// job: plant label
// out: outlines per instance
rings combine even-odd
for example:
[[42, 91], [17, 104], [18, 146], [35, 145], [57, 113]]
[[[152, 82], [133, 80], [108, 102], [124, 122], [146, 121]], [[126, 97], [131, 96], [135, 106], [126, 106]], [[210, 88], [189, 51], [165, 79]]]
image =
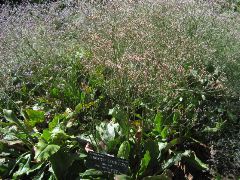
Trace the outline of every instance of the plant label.
[[127, 174], [128, 172], [129, 163], [127, 160], [103, 154], [89, 151], [86, 161], [86, 166], [89, 168], [94, 168], [94, 169], [102, 171], [103, 173], [114, 174]]

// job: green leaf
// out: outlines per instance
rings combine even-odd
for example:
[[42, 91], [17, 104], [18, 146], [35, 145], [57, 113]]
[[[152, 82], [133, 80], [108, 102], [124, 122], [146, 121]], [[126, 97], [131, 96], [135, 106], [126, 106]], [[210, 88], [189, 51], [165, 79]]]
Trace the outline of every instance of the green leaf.
[[42, 180], [44, 176], [45, 173], [40, 171], [40, 173], [39, 173], [33, 177], [32, 176], [32, 180]]
[[103, 122], [98, 126], [96, 126], [96, 128], [98, 135], [99, 138], [104, 141], [104, 142], [107, 146], [107, 150], [110, 151], [116, 148], [116, 147], [121, 141], [120, 142], [120, 137], [121, 137], [123, 133], [122, 134], [121, 128], [119, 124], [120, 123], [116, 123], [112, 122], [108, 123]]
[[39, 162], [47, 160], [47, 159], [57, 152], [60, 148], [60, 146], [53, 144], [47, 144], [43, 141], [39, 141], [35, 148], [35, 156], [34, 158]]
[[83, 103], [79, 103], [75, 108], [75, 113], [80, 113], [84, 108], [84, 107]]
[[159, 154], [157, 158], [159, 161], [161, 159], [164, 152], [165, 152], [165, 148], [166, 148], [168, 143], [166, 142], [162, 143], [164, 142], [158, 142], [158, 148]]
[[126, 112], [118, 106], [114, 107], [114, 108], [109, 110], [109, 115], [113, 115], [111, 116], [118, 122], [120, 126], [123, 131], [124, 134], [128, 134], [129, 132], [128, 120], [128, 116]]
[[82, 178], [88, 178], [99, 177], [103, 175], [104, 174], [100, 171], [93, 169], [89, 169], [87, 170], [83, 173], [81, 173], [78, 175]]
[[97, 125], [96, 129], [98, 132], [102, 140], [106, 141], [106, 142], [114, 140], [116, 138], [121, 135], [121, 129], [119, 123], [115, 123], [113, 122], [107, 123], [103, 122], [98, 126]]
[[54, 129], [60, 122], [66, 118], [67, 117], [63, 114], [58, 114], [56, 115], [55, 115], [53, 119], [49, 124], [49, 129], [50, 131]]
[[51, 142], [55, 144], [61, 145], [64, 144], [69, 137], [61, 128], [60, 130], [60, 126], [59, 128], [58, 126], [54, 128], [51, 133]]
[[185, 160], [195, 167], [196, 168], [200, 170], [207, 170], [209, 169], [208, 165], [204, 163], [198, 158], [194, 152], [192, 152], [190, 156], [188, 156], [184, 157], [184, 161]]
[[184, 157], [190, 156], [191, 152], [192, 151], [187, 150], [183, 153], [177, 153], [171, 158], [164, 163], [162, 165], [162, 169], [164, 170], [170, 167], [176, 163], [177, 162], [182, 161], [180, 160]]
[[180, 113], [178, 112], [174, 112], [173, 119], [173, 124], [177, 124], [180, 118]]
[[42, 134], [41, 137], [42, 138], [46, 141], [49, 142], [51, 138], [51, 134], [48, 129], [44, 129]]
[[69, 168], [78, 157], [74, 154], [72, 154], [63, 150], [59, 150], [59, 151], [52, 155], [50, 159], [50, 160], [52, 167], [54, 173], [58, 180], [59, 179], [67, 179], [66, 174], [67, 176], [68, 170]]
[[163, 128], [163, 117], [161, 112], [158, 112], [155, 117], [154, 122], [154, 130], [158, 132], [158, 133], [162, 133], [161, 132]]
[[[28, 137], [33, 141], [34, 141], [30, 134], [30, 132], [24, 127], [22, 123], [16, 116], [13, 112], [12, 110], [8, 110], [4, 109], [3, 112], [4, 116], [6, 120], [15, 124], [16, 124], [19, 129], [24, 132], [27, 136]], [[28, 143], [26, 139], [22, 138], [20, 139], [26, 143], [26, 144]]]
[[26, 130], [22, 124], [13, 112], [12, 110], [8, 110], [4, 109], [3, 112], [4, 116], [7, 121], [12, 122], [18, 126], [19, 128], [25, 132]]
[[181, 138], [176, 138], [167, 143], [167, 145], [165, 149], [165, 151], [167, 151], [176, 145], [182, 143], [183, 139]]
[[156, 162], [157, 164], [157, 159], [159, 155], [159, 153], [158, 142], [155, 140], [149, 139], [145, 141], [144, 142], [144, 149], [148, 151], [149, 151], [151, 158], [151, 165], [155, 165]]
[[36, 124], [44, 122], [45, 118], [45, 113], [42, 111], [34, 110], [30, 109], [26, 109], [25, 111], [27, 115], [27, 119], [25, 121], [26, 124], [31, 127], [34, 127]]
[[25, 174], [28, 174], [29, 169], [30, 170], [31, 154], [28, 154], [26, 155], [20, 159], [18, 163], [17, 163], [19, 168], [18, 169], [13, 175], [13, 178], [16, 178]]
[[[5, 157], [1, 157], [0, 160], [0, 177], [3, 179], [7, 179], [7, 176], [8, 178], [11, 170], [12, 169], [14, 168], [16, 163], [15, 161], [16, 160], [11, 158]], [[10, 154], [6, 154], [6, 156], [8, 155]]]
[[167, 125], [166, 128], [165, 126], [161, 132], [161, 135], [163, 139], [166, 139], [168, 135], [168, 131], [169, 127]]
[[146, 170], [148, 166], [151, 159], [150, 154], [149, 150], [148, 152], [147, 150], [144, 156], [141, 161], [140, 168], [138, 172], [138, 176], [144, 175], [143, 174]]
[[130, 144], [129, 141], [124, 141], [120, 146], [119, 150], [118, 151], [117, 157], [127, 159], [129, 158], [130, 150], [131, 146], [130, 148]]
[[113, 179], [120, 180], [131, 180], [132, 178], [126, 175], [115, 175], [115, 178]]
[[42, 168], [42, 167], [44, 163], [39, 163], [33, 166], [28, 170], [28, 174], [35, 172]]

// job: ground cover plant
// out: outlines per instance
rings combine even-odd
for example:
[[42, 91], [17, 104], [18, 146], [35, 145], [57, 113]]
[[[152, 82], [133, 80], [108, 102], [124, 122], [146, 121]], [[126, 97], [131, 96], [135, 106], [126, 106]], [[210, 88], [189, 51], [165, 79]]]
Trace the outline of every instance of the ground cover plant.
[[[1, 134], [0, 147], [0, 178], [5, 179], [153, 179], [187, 179], [238, 178], [240, 174], [239, 124], [240, 56], [240, 14], [228, 5], [234, 2], [189, 1], [161, 0], [127, 1], [60, 1], [37, 4], [26, 3], [18, 5], [2, 5], [0, 11], [0, 130]], [[86, 166], [87, 150], [108, 154], [129, 160], [129, 172], [125, 175], [106, 174]]]

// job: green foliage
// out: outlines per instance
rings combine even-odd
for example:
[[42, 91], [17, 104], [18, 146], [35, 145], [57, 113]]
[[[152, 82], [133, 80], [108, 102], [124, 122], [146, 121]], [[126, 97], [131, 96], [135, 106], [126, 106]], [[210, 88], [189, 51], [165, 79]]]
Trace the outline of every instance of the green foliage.
[[129, 141], [124, 141], [120, 146], [118, 152], [117, 157], [123, 158], [124, 159], [128, 159], [130, 154], [131, 147]]
[[30, 109], [26, 109], [25, 112], [23, 112], [25, 116], [25, 122], [26, 120], [25, 124], [31, 127], [35, 127], [37, 125], [35, 124], [42, 123], [43, 123], [45, 118], [44, 114], [46, 114], [42, 111], [38, 111]]
[[[184, 152], [178, 151], [177, 145], [182, 142], [174, 138], [171, 142], [165, 141], [175, 132], [168, 129], [168, 134], [164, 137], [160, 136], [156, 128], [159, 124], [159, 118], [164, 122], [164, 117], [158, 112], [155, 116], [152, 124], [153, 130], [145, 133], [140, 140], [136, 135], [138, 129], [138, 133], [140, 128], [133, 124], [128, 124], [129, 131], [127, 135], [123, 133], [126, 127], [121, 127], [119, 123], [115, 122], [116, 118], [123, 118], [128, 116], [123, 110], [121, 115], [112, 113], [113, 117], [112, 122], [102, 122], [99, 124], [96, 122], [94, 129], [89, 129], [89, 132], [81, 131], [68, 135], [75, 126], [69, 125], [65, 126], [66, 123], [74, 120], [75, 116], [69, 116], [69, 114], [56, 114], [50, 122], [48, 127], [43, 127], [38, 131], [35, 127], [31, 127], [25, 120], [21, 122], [10, 110], [4, 110], [7, 119], [21, 125], [20, 127], [27, 127], [28, 130], [34, 131], [29, 136], [25, 136], [25, 141], [21, 138], [16, 137], [22, 145], [26, 144], [29, 149], [34, 149], [33, 152], [23, 148], [19, 153], [21, 153], [12, 169], [5, 169], [3, 173], [7, 177], [11, 176], [15, 178], [28, 177], [46, 177], [60, 179], [65, 179], [71, 174], [71, 176], [77, 178], [78, 176], [83, 178], [88, 177], [95, 177], [94, 178], [106, 176], [96, 171], [89, 170], [85, 167], [84, 162], [86, 156], [82, 154], [84, 147], [77, 143], [76, 138], [87, 133], [89, 138], [89, 142], [96, 147], [92, 149], [97, 149], [102, 152], [109, 153], [124, 159], [129, 159], [131, 176], [133, 178], [140, 178], [151, 175], [152, 167], [159, 170], [154, 172], [162, 176], [166, 169], [170, 168], [178, 162], [188, 162], [201, 170], [206, 170], [207, 166], [189, 149]], [[1, 152], [5, 152], [4, 144], [2, 144]], [[7, 157], [12, 156], [12, 152], [4, 155]], [[34, 113], [30, 117], [40, 117]], [[22, 112], [33, 112], [27, 109]], [[73, 167], [80, 163], [82, 166]], [[7, 125], [13, 127], [15, 123]], [[44, 122], [37, 122], [43, 125]], [[140, 157], [141, 161], [137, 161]], [[5, 172], [9, 172], [8, 176]], [[161, 132], [165, 130], [166, 126]], [[23, 131], [21, 129], [16, 131]]]
[[34, 157], [38, 162], [42, 162], [42, 161], [46, 160], [54, 154], [60, 149], [60, 146], [52, 144], [47, 144], [42, 141], [40, 141], [40, 143], [39, 141], [37, 145], [36, 143], [35, 152], [35, 157]]
[[148, 166], [151, 159], [149, 151], [146, 151], [146, 154], [145, 152], [144, 156], [141, 161], [140, 168], [138, 172], [138, 174], [139, 176], [143, 175], [143, 174], [146, 170]]
[[[228, 135], [235, 138], [231, 150], [226, 159], [238, 161], [238, 153], [233, 147], [238, 147], [235, 129], [239, 129], [239, 60], [238, 14], [223, 15], [226, 11], [218, 11], [219, 6], [210, 7], [207, 3], [202, 4], [189, 2], [180, 4], [176, 1], [168, 2], [150, 2], [135, 3], [115, 2], [106, 6], [94, 6], [87, 3], [83, 6], [67, 4], [63, 1], [50, 4], [25, 7], [31, 9], [10, 11], [4, 9], [0, 13], [9, 12], [8, 15], [2, 15], [0, 25], [7, 30], [1, 33], [0, 56], [5, 58], [0, 64], [0, 178], [5, 179], [111, 179], [115, 178], [122, 179], [180, 179], [190, 174], [197, 178], [200, 174], [204, 179], [210, 179], [220, 168], [212, 169], [211, 162], [214, 150], [210, 148], [216, 142], [226, 142]], [[85, 165], [87, 155], [87, 149], [129, 160], [129, 173], [125, 175], [106, 174], [94, 169], [88, 169]], [[231, 1], [223, 6], [238, 11], [239, 3]], [[79, 12], [86, 4], [87, 12]]]

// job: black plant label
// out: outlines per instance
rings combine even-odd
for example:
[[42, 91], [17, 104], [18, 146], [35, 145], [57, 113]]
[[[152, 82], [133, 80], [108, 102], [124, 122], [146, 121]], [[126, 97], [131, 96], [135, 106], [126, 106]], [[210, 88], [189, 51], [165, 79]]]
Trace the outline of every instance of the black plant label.
[[115, 174], [127, 174], [128, 172], [129, 163], [127, 160], [111, 156], [99, 153], [89, 151], [88, 154], [86, 161], [86, 165], [88, 168], [92, 168], [104, 172], [102, 173]]

